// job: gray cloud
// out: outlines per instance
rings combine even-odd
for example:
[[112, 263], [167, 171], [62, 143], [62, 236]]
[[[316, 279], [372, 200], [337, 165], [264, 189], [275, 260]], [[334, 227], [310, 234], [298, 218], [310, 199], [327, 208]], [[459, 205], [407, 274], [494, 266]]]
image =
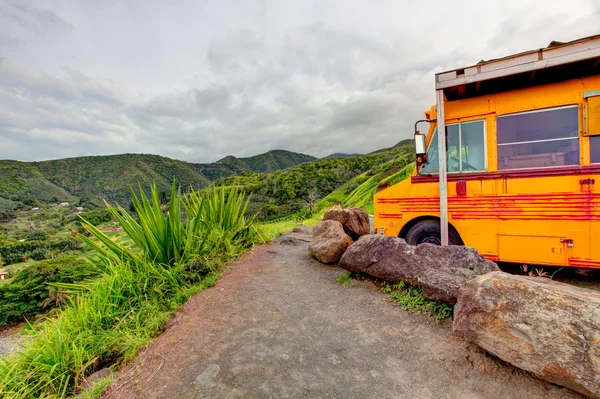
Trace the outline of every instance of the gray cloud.
[[482, 58], [491, 58], [546, 45], [551, 40], [568, 40], [595, 33], [600, 8], [591, 1], [582, 0], [577, 4], [549, 6], [542, 0], [525, 5], [515, 0], [492, 5], [474, 1], [461, 7], [444, 2], [425, 8], [385, 0], [377, 7], [332, 0], [313, 8], [302, 3], [277, 2], [227, 1], [210, 4], [191, 3], [166, 6], [146, 1], [114, 2], [75, 2], [56, 0], [49, 3], [39, 1], [0, 4], [0, 158], [35, 160], [70, 156], [132, 152], [154, 153], [195, 162], [212, 162], [226, 155], [247, 156], [277, 148], [323, 156], [333, 152], [366, 152], [388, 146], [412, 135], [412, 125], [433, 102], [433, 73], [475, 62]]

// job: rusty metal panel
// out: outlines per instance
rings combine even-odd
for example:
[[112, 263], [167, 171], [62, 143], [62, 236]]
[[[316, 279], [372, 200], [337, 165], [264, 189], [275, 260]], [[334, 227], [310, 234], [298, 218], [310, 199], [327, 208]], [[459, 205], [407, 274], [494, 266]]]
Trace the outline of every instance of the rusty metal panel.
[[585, 135], [590, 136], [600, 135], [600, 91], [595, 91], [586, 93], [587, 103], [585, 109], [585, 117], [587, 126], [584, 132]]

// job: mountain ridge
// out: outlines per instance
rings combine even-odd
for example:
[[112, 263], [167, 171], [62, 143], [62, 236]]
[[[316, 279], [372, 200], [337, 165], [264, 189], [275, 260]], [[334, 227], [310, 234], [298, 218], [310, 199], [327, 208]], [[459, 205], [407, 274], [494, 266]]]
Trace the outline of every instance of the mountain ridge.
[[340, 158], [344, 158], [356, 156], [361, 155], [360, 153], [346, 153], [336, 152], [322, 158], [323, 159]]
[[127, 206], [131, 200], [130, 187], [147, 190], [154, 181], [160, 190], [168, 192], [174, 177], [183, 188], [195, 187], [203, 187], [218, 179], [245, 172], [268, 172], [283, 169], [316, 159], [308, 155], [282, 150], [273, 150], [266, 153], [246, 158], [239, 158], [228, 156], [214, 163], [206, 164], [191, 163], [153, 154], [124, 154], [84, 156], [33, 162], [25, 162], [10, 160], [0, 160], [0, 198], [17, 203], [29, 204], [59, 202], [87, 203], [91, 206], [101, 205], [100, 198]]

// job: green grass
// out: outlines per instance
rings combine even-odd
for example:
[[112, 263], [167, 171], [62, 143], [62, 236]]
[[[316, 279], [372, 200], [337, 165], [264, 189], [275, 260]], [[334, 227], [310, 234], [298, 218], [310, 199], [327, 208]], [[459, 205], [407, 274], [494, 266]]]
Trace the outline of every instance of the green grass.
[[393, 185], [409, 177], [414, 170], [414, 163], [408, 163], [408, 155], [403, 156], [405, 157], [392, 159], [377, 167], [374, 175], [372, 171], [361, 174], [353, 178], [331, 193], [317, 203], [317, 209], [325, 209], [335, 204], [339, 204], [345, 207], [356, 207], [365, 209], [369, 213], [373, 213], [373, 197], [377, 190], [378, 186], [385, 184]]
[[96, 399], [100, 398], [103, 393], [106, 389], [110, 387], [114, 380], [114, 376], [109, 376], [95, 382], [91, 387], [83, 391], [76, 399]]
[[302, 225], [309, 226], [314, 226], [321, 222], [321, 214], [317, 214], [310, 218], [300, 221], [292, 219], [271, 223], [261, 223], [257, 224], [257, 231], [259, 236], [263, 242], [268, 242], [286, 232], [290, 231], [294, 228]]
[[35, 260], [30, 259], [26, 261], [13, 264], [4, 266], [1, 268], [4, 268], [9, 274], [13, 276], [17, 274], [18, 272], [31, 265], [37, 262]]
[[350, 272], [345, 272], [337, 275], [335, 279], [337, 282], [346, 287], [350, 287], [352, 284], [352, 273]]
[[384, 282], [381, 291], [388, 294], [390, 299], [401, 306], [403, 310], [410, 312], [419, 312], [434, 317], [436, 324], [441, 323], [444, 319], [448, 319], [452, 320], [453, 311], [454, 307], [445, 303], [425, 299], [421, 288], [411, 286], [402, 282], [391, 285]]
[[[37, 398], [64, 398], [79, 393], [86, 377], [96, 371], [107, 366], [115, 366], [133, 359], [137, 352], [159, 333], [168, 319], [188, 298], [206, 287], [214, 285], [219, 277], [218, 266], [238, 255], [254, 241], [253, 219], [245, 216], [246, 197], [234, 190], [209, 190], [184, 200], [175, 188], [167, 213], [143, 195], [136, 207], [136, 218], [131, 217], [123, 208], [113, 208], [135, 248], [123, 247], [89, 223], [82, 223], [94, 238], [79, 235], [84, 242], [97, 252], [90, 260], [103, 271], [99, 278], [88, 284], [50, 284], [69, 299], [69, 305], [31, 328], [23, 350], [0, 361], [0, 396], [14, 399]], [[156, 199], [157, 189], [153, 188], [152, 200]], [[185, 207], [186, 217], [181, 217]]]

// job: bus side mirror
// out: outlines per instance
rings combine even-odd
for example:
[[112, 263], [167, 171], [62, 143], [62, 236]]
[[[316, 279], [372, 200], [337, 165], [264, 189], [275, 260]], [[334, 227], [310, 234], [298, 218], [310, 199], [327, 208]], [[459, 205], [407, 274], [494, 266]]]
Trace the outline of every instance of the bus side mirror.
[[426, 136], [416, 131], [414, 135], [416, 153], [416, 157], [417, 167], [422, 164], [427, 163], [426, 144]]

